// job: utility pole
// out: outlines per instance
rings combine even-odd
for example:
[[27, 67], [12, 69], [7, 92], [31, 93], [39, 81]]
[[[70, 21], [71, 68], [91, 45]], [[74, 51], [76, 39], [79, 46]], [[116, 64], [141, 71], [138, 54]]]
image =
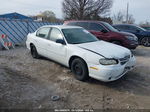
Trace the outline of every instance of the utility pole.
[[128, 23], [129, 15], [129, 3], [127, 3], [127, 10], [126, 19], [126, 23]]

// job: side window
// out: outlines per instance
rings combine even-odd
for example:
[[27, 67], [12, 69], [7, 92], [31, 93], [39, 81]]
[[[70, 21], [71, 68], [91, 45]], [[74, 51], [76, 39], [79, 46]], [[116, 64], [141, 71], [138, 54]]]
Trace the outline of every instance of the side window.
[[125, 25], [118, 25], [114, 27], [117, 29], [121, 30], [125, 31], [123, 30], [128, 31], [129, 29], [129, 27]]
[[102, 26], [96, 23], [90, 23], [90, 28], [89, 29], [91, 30], [98, 31], [98, 32], [106, 29]]
[[140, 29], [139, 28], [134, 26], [130, 26], [130, 30], [132, 30], [134, 32], [140, 31]]
[[123, 26], [122, 26], [116, 25], [118, 26], [115, 26], [113, 27], [119, 30], [124, 30]]
[[50, 29], [51, 28], [45, 28], [47, 27], [43, 28], [42, 28], [37, 31], [36, 36], [43, 38], [48, 38], [49, 33]]
[[78, 21], [77, 26], [83, 27], [84, 29], [89, 30], [89, 23], [87, 22], [79, 22]]
[[51, 40], [55, 42], [56, 42], [57, 39], [63, 39], [63, 37], [59, 29], [55, 28], [52, 28], [50, 36], [50, 40]]
[[128, 31], [129, 29], [130, 31], [130, 27], [125, 25], [126, 26], [122, 26], [123, 29]]

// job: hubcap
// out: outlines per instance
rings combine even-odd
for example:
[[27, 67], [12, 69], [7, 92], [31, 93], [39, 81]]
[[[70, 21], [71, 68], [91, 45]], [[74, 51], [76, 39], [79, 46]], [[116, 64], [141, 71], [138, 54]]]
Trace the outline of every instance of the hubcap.
[[150, 39], [148, 38], [144, 38], [142, 41], [143, 45], [148, 47], [149, 45], [150, 47]]
[[79, 75], [80, 77], [82, 75], [83, 71], [81, 66], [79, 65], [81, 64], [76, 63], [78, 64], [75, 64], [74, 68], [75, 74]]

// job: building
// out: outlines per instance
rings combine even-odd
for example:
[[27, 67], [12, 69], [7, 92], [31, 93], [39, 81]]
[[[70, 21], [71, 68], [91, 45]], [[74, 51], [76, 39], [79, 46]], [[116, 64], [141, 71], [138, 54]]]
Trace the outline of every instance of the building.
[[13, 19], [26, 20], [33, 21], [33, 19], [27, 16], [14, 12], [15, 13], [11, 13], [0, 15], [0, 19]]

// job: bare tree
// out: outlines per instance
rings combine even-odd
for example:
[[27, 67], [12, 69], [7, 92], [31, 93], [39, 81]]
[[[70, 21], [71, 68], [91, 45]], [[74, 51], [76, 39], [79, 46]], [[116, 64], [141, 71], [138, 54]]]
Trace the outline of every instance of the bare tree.
[[64, 15], [66, 19], [75, 19], [79, 20], [86, 19], [96, 19], [100, 17], [100, 16], [105, 14], [109, 12], [110, 12], [110, 8], [112, 7], [113, 0], [64, 0], [62, 4], [63, 6], [63, 11], [65, 15]]
[[114, 14], [113, 19], [115, 21], [123, 22], [124, 20], [124, 14], [120, 11], [116, 14]]
[[150, 21], [149, 23], [146, 19], [146, 21], [140, 22], [140, 24], [138, 25], [143, 26], [150, 26]]
[[135, 20], [132, 14], [128, 14], [128, 20], [126, 22], [126, 16], [123, 12], [119, 11], [116, 15], [115, 13], [114, 16], [112, 18], [114, 22], [118, 22], [123, 23], [133, 24], [135, 21]]
[[128, 21], [129, 24], [131, 24], [135, 23], [135, 20], [132, 14], [129, 14]]

